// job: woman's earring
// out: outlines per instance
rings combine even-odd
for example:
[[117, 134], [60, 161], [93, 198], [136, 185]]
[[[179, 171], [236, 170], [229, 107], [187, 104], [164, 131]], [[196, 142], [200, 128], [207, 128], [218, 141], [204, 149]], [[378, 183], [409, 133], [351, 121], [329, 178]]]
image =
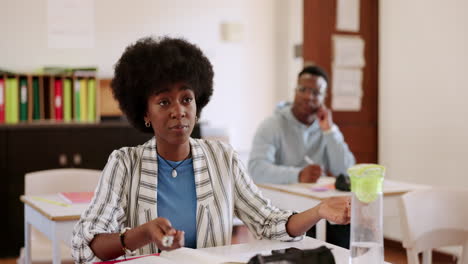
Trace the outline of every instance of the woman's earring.
[[195, 116], [195, 123], [199, 122], [198, 121], [198, 116]]
[[151, 125], [151, 123], [147, 121], [145, 121], [145, 125], [146, 127], [150, 127]]

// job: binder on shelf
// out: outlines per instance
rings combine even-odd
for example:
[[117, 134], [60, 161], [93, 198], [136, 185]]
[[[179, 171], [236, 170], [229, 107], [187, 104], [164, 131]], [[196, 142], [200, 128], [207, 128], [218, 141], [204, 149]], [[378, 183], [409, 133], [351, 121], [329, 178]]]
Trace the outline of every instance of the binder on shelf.
[[20, 80], [20, 91], [19, 89], [20, 95], [20, 121], [27, 121], [28, 119], [28, 90], [27, 79], [23, 77], [21, 77]]
[[87, 107], [88, 101], [88, 93], [87, 80], [85, 79], [80, 79], [80, 105], [81, 117], [80, 121], [84, 121], [85, 123], [87, 120], [87, 111], [88, 105]]
[[73, 101], [74, 109], [74, 120], [78, 122], [81, 121], [81, 98], [81, 89], [80, 80], [78, 79], [74, 79], [74, 97]]
[[95, 79], [88, 79], [88, 101], [87, 105], [88, 107], [87, 111], [88, 115], [87, 120], [91, 122], [92, 122], [96, 121], [96, 83]]
[[99, 115], [99, 83], [95, 76], [91, 77], [77, 77], [71, 74], [67, 75], [27, 74], [2, 74], [0, 71], [0, 124], [15, 124], [21, 122], [34, 122], [42, 120], [48, 121], [83, 122], [96, 122], [100, 120]]
[[27, 122], [31, 122], [33, 119], [33, 93], [32, 80], [32, 76], [30, 75], [28, 75], [24, 78], [26, 78], [27, 86]]
[[32, 119], [35, 120], [40, 120], [41, 118], [40, 101], [41, 103], [40, 96], [39, 77], [33, 77], [32, 80]]
[[44, 76], [40, 76], [38, 77], [39, 87], [39, 97], [40, 105], [39, 103], [40, 114], [40, 118], [41, 120], [46, 119], [46, 110], [47, 102], [46, 87], [45, 78]]
[[62, 104], [63, 98], [63, 86], [62, 79], [58, 78], [54, 80], [54, 104], [55, 120], [60, 121], [64, 120], [63, 119], [63, 102]]
[[6, 79], [6, 90], [5, 113], [5, 119], [6, 123], [13, 124], [18, 123], [19, 121], [19, 92], [18, 81], [17, 77], [11, 77]]
[[91, 68], [75, 68], [73, 71], [73, 76], [83, 78], [95, 78], [96, 76], [96, 74], [97, 68], [89, 67]]
[[4, 123], [5, 121], [5, 84], [4, 77], [2, 76], [0, 76], [0, 124]]
[[97, 67], [80, 67], [58, 66], [46, 66], [42, 68], [37, 71], [41, 74], [58, 75], [76, 76], [79, 77], [92, 77], [96, 76], [97, 68]]
[[68, 122], [72, 121], [72, 94], [71, 79], [66, 77], [63, 81], [63, 120]]

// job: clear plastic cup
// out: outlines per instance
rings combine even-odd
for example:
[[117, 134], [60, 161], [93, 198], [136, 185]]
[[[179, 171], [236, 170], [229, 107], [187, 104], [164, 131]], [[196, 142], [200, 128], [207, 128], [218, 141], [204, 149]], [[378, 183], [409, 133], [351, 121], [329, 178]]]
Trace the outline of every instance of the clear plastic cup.
[[382, 188], [385, 171], [385, 167], [375, 164], [358, 164], [348, 169], [351, 181], [352, 202], [351, 209], [351, 226], [350, 249], [350, 264], [359, 264], [366, 263], [378, 264], [383, 263], [384, 259], [383, 248], [383, 215]]

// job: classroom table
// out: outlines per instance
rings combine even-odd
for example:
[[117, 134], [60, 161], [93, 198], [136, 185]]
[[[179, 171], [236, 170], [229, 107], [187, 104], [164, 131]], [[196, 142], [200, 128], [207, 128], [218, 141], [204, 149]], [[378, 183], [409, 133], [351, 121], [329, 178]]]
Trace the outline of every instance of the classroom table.
[[270, 255], [272, 250], [284, 249], [292, 247], [303, 249], [312, 249], [324, 245], [331, 249], [331, 251], [337, 264], [348, 264], [350, 255], [349, 250], [315, 239], [306, 236], [303, 240], [295, 242], [285, 242], [270, 240], [256, 240], [248, 243], [206, 248], [186, 251], [184, 248], [169, 252], [169, 255], [159, 256], [149, 255], [135, 259], [119, 262], [123, 264], [157, 264], [161, 263], [168, 264], [186, 264], [201, 263], [205, 264], [226, 263], [247, 263], [253, 257], [258, 254], [266, 255]]
[[[337, 196], [350, 196], [352, 193], [336, 190], [334, 187], [335, 177], [320, 177], [317, 183], [311, 184], [306, 183], [288, 184], [257, 184], [262, 191], [263, 195], [271, 200], [273, 205], [283, 209], [295, 210], [301, 212], [318, 205], [321, 201], [327, 198]], [[430, 186], [385, 179], [383, 185], [384, 235], [394, 240], [401, 240], [401, 235], [399, 235], [399, 219], [398, 200], [401, 195], [407, 192], [421, 189], [430, 188]], [[326, 224], [325, 220], [320, 220], [316, 225], [316, 239], [326, 241]]]
[[24, 204], [24, 216], [25, 262], [27, 264], [31, 263], [31, 226], [33, 226], [47, 236], [52, 242], [53, 250], [53, 254], [52, 258], [53, 264], [57, 264], [61, 263], [60, 246], [60, 242], [65, 242], [69, 247], [71, 244], [71, 236], [74, 226], [79, 219], [81, 214], [89, 204], [78, 204], [68, 205], [60, 198], [58, 194], [53, 194], [49, 195], [24, 195], [19, 198]]

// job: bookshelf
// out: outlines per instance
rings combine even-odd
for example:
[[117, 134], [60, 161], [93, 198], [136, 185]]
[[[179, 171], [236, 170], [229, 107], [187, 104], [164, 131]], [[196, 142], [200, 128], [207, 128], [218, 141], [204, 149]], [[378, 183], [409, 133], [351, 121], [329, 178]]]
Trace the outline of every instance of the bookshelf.
[[0, 108], [0, 124], [12, 125], [22, 123], [54, 122], [57, 123], [95, 123], [100, 121], [99, 108], [99, 81], [95, 76], [89, 75], [65, 74], [0, 74]]

